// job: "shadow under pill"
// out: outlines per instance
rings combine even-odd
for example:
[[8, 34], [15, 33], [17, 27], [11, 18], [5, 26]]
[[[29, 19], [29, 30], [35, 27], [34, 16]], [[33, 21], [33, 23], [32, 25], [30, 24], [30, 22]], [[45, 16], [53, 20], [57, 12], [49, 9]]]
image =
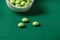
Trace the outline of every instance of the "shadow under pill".
[[25, 26], [23, 27], [18, 27], [22, 29], [26, 28], [26, 26]]

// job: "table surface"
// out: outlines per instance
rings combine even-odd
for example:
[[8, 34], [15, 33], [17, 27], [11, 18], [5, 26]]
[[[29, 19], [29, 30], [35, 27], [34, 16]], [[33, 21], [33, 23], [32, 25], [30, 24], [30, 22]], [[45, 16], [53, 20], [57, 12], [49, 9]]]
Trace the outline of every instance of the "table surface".
[[[29, 11], [22, 13], [17, 13], [12, 11], [8, 8], [6, 4], [6, 0], [0, 0], [0, 40], [60, 40], [60, 0], [35, 0], [33, 5], [31, 9]], [[21, 19], [24, 17], [25, 17], [29, 18], [30, 22], [31, 23], [25, 23], [26, 27], [27, 28], [21, 29], [22, 28], [18, 28], [17, 24], [22, 21], [21, 20]], [[32, 24], [33, 21], [36, 21], [34, 20], [39, 21], [41, 26], [39, 27], [34, 27]]]

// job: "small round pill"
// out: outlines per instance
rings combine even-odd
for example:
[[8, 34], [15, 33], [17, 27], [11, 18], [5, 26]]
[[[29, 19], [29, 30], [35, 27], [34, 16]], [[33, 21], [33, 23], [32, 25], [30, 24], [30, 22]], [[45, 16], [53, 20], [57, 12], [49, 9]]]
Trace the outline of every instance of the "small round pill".
[[25, 6], [29, 5], [29, 2], [28, 2], [24, 4], [26, 5]]
[[34, 26], [39, 26], [41, 24], [39, 22], [35, 21], [32, 23]]
[[15, 4], [19, 4], [20, 2], [21, 1], [17, 0], [15, 2]]
[[27, 2], [31, 3], [33, 1], [31, 0], [27, 0]]
[[28, 3], [30, 0], [27, 0]]
[[25, 5], [25, 1], [21, 1], [20, 5], [23, 6]]
[[15, 2], [15, 0], [10, 0], [10, 3], [14, 4]]
[[33, 0], [29, 0], [29, 3], [33, 2], [31, 1]]
[[15, 0], [18, 1], [24, 1], [22, 0]]
[[20, 5], [21, 4], [17, 4], [15, 5], [19, 7]]
[[18, 27], [23, 28], [25, 27], [24, 23], [18, 23]]
[[29, 19], [27, 18], [22, 18], [22, 22], [29, 22]]

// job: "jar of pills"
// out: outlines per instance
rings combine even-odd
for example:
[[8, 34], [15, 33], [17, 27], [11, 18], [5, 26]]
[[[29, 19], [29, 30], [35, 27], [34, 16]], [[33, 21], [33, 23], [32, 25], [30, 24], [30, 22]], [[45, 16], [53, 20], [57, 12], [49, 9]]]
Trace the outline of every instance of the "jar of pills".
[[6, 0], [6, 3], [7, 5], [12, 11], [17, 12], [24, 12], [28, 11], [31, 7], [34, 1], [35, 0]]

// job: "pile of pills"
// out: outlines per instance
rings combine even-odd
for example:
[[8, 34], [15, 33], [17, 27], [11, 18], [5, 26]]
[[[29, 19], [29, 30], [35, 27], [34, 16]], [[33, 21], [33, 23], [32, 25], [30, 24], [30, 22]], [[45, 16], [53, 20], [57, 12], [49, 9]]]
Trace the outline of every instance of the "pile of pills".
[[9, 0], [10, 3], [18, 7], [23, 7], [28, 5], [33, 1], [31, 0]]
[[[27, 18], [22, 18], [22, 22], [18, 23], [18, 27], [23, 28], [25, 27], [25, 24], [23, 24], [29, 22], [29, 19]], [[37, 27], [41, 24], [37, 21], [33, 21], [32, 24], [33, 26]]]

